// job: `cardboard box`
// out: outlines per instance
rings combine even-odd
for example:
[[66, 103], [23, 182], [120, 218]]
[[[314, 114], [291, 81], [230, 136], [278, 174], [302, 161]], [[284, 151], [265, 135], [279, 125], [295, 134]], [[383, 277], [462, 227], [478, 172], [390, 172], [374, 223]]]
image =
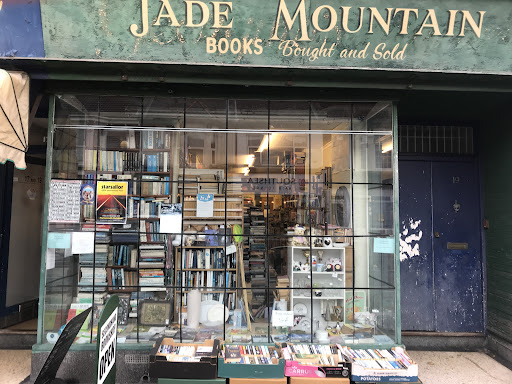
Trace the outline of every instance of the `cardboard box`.
[[177, 379], [159, 378], [158, 380], [158, 384], [226, 384], [227, 380], [227, 379], [222, 378], [212, 379]]
[[[219, 346], [220, 344], [218, 340], [206, 340], [203, 344], [183, 343], [175, 343], [172, 338], [161, 338], [155, 344], [151, 352], [150, 358], [149, 371], [150, 376], [156, 378], [179, 379], [217, 379], [217, 369]], [[210, 356], [203, 356], [199, 362], [181, 362], [167, 361], [166, 355], [158, 352], [161, 345], [186, 346], [192, 346], [196, 347], [203, 346], [209, 346], [214, 347]]]
[[262, 379], [255, 378], [251, 379], [234, 378], [230, 378], [232, 379], [229, 379], [229, 384], [287, 384], [287, 378]]
[[[336, 353], [330, 355], [334, 363], [333, 365], [312, 364], [308, 359], [302, 359], [295, 357], [297, 360], [285, 360], [285, 376], [290, 377], [324, 378], [350, 378], [351, 362], [339, 361], [339, 357]], [[284, 351], [288, 351], [292, 354], [290, 348], [289, 350], [288, 345], [293, 345], [292, 343], [283, 344], [283, 349], [288, 348]]]
[[[285, 362], [282, 358], [281, 352], [281, 348], [278, 344], [256, 343], [252, 343], [253, 346], [271, 346], [277, 349], [279, 357], [280, 359], [272, 358], [272, 361], [276, 364], [242, 364], [228, 363], [220, 354], [218, 361], [218, 376], [225, 378], [240, 378], [247, 379], [251, 378], [258, 379], [282, 379], [284, 376], [284, 372]], [[227, 343], [223, 346], [236, 345], [248, 345], [250, 344], [236, 343]]]
[[299, 377], [290, 377], [289, 379], [289, 383], [287, 384], [350, 384], [350, 379], [348, 378], [319, 378]]
[[[378, 369], [366, 368], [354, 362], [351, 368], [351, 378], [353, 382], [362, 382], [369, 383], [367, 382], [375, 383], [380, 382], [409, 383], [418, 383], [418, 365], [414, 362], [406, 369]], [[394, 350], [405, 352], [404, 348], [395, 347]], [[408, 356], [410, 361], [413, 360]]]

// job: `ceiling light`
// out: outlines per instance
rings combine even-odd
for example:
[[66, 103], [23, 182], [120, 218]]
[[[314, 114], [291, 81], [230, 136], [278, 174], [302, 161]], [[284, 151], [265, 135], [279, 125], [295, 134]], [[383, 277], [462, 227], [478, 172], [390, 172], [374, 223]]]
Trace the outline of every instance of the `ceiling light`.
[[268, 149], [270, 136], [273, 134], [268, 134], [264, 136], [261, 143], [256, 152], [262, 152], [267, 149]]

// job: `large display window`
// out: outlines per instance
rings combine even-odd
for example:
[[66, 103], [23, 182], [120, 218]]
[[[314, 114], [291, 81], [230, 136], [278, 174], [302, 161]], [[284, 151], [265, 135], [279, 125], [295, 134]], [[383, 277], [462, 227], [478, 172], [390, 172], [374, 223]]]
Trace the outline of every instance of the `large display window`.
[[254, 100], [108, 96], [56, 95], [51, 113], [50, 136], [51, 152], [47, 226], [43, 340], [51, 342], [68, 319], [92, 305], [93, 309], [76, 342], [89, 343], [95, 340], [99, 317], [108, 295], [117, 294], [120, 298], [118, 343], [148, 342], [164, 335], [187, 343], [219, 338], [236, 342], [284, 341], [391, 344], [397, 341], [395, 246], [396, 163], [393, 154], [393, 104], [386, 102], [351, 103], [347, 102]]

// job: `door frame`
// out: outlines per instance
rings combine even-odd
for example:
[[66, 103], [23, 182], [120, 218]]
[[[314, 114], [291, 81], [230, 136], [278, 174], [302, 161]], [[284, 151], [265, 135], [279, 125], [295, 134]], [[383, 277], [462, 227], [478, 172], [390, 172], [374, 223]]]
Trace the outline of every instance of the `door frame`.
[[[12, 162], [8, 161], [4, 164], [0, 164], [0, 195], [0, 282], [0, 327], [2, 329], [5, 318], [11, 314], [17, 312], [17, 305], [6, 307], [9, 254], [10, 234], [12, 202], [13, 182], [14, 166]], [[8, 321], [5, 321], [5, 325], [8, 325]]]
[[[475, 333], [487, 336], [487, 267], [486, 269], [487, 260], [485, 234], [485, 230], [483, 227], [483, 221], [485, 217], [485, 205], [483, 179], [483, 162], [481, 158], [477, 153], [471, 156], [467, 155], [458, 156], [456, 155], [436, 155], [414, 154], [399, 154], [398, 159], [399, 162], [415, 161], [418, 162], [445, 162], [468, 163], [472, 164], [475, 170], [476, 174], [479, 208], [479, 230], [480, 240], [482, 287], [482, 312], [483, 329], [482, 333]], [[475, 133], [475, 139], [477, 139], [476, 131]]]

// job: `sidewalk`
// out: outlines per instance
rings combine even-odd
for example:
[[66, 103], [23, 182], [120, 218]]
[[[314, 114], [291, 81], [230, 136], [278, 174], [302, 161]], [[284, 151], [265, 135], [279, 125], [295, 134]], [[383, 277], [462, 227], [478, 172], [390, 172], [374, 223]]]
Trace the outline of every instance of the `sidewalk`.
[[407, 350], [411, 356], [419, 365], [419, 377], [424, 384], [512, 384], [512, 371], [499, 363], [484, 353], [478, 352], [452, 352], [422, 351], [413, 351]]
[[[443, 352], [407, 351], [419, 363], [420, 378], [424, 384], [512, 384], [512, 371], [500, 364], [484, 353], [476, 352]], [[17, 384], [24, 380], [30, 373], [31, 350], [0, 350], [0, 384]]]
[[31, 350], [0, 350], [0, 384], [18, 384], [30, 375], [31, 363]]

